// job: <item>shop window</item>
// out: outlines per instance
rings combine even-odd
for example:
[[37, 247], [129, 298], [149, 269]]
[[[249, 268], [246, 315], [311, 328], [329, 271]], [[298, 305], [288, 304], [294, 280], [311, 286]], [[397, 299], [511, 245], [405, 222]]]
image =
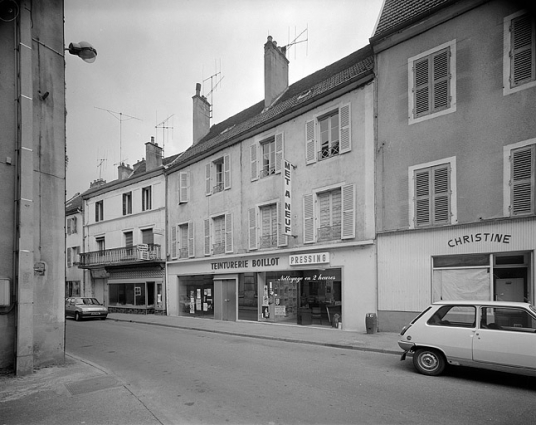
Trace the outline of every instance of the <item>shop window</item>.
[[503, 94], [507, 95], [518, 91], [536, 86], [536, 41], [535, 20], [533, 16], [525, 11], [520, 11], [509, 16], [504, 19], [504, 36], [503, 81]]
[[152, 210], [152, 188], [153, 187], [150, 186], [142, 188], [142, 211]]
[[205, 234], [205, 255], [214, 255], [233, 252], [233, 235], [232, 214], [229, 213], [217, 216], [205, 220], [204, 226]]
[[205, 191], [207, 196], [230, 189], [231, 185], [230, 155], [224, 155], [224, 156], [210, 162], [205, 165]]
[[309, 164], [345, 153], [351, 151], [351, 111], [350, 104], [345, 104], [324, 114], [320, 115], [313, 120], [307, 121], [305, 130], [306, 136], [306, 163]]
[[304, 195], [303, 201], [304, 221], [304, 243], [330, 241], [353, 238], [355, 237], [355, 189], [354, 185], [347, 185], [327, 190], [319, 191], [312, 194]]
[[102, 200], [95, 203], [95, 222], [99, 222], [103, 220], [104, 220], [104, 207], [103, 200]]
[[214, 316], [214, 285], [212, 276], [195, 276], [197, 277], [185, 278], [180, 278], [179, 291], [180, 305], [179, 316], [205, 317], [209, 318]]
[[123, 215], [127, 215], [132, 214], [132, 192], [127, 192], [122, 195], [123, 213]]
[[[109, 284], [108, 288], [109, 292], [109, 306], [136, 307], [146, 307], [153, 304], [155, 300], [146, 300], [146, 284], [143, 282], [139, 283], [128, 283], [122, 284], [114, 283]], [[154, 296], [154, 282], [153, 284], [153, 298]]]
[[[283, 153], [283, 133], [278, 133], [273, 136], [263, 140], [259, 143], [255, 143], [250, 146], [250, 176], [252, 181], [270, 176], [281, 172]], [[258, 158], [260, 158], [260, 162], [259, 164]]]
[[409, 84], [409, 124], [411, 124], [447, 113], [455, 112], [456, 108], [455, 60], [456, 56], [456, 42], [452, 41], [416, 56], [408, 59]]

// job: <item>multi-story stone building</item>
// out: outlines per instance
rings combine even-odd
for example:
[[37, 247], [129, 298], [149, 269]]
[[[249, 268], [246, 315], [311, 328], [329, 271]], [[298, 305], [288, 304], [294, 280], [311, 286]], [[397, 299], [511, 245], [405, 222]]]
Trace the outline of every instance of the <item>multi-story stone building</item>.
[[535, 204], [536, 112], [535, 32], [534, 15], [521, 7], [519, 2], [491, 1], [432, 1], [410, 2], [386, 0], [371, 42], [375, 53], [377, 81], [376, 211], [378, 254], [378, 319], [382, 330], [397, 330], [432, 301], [466, 299], [535, 301], [536, 208]]
[[146, 158], [131, 167], [121, 163], [118, 168], [118, 179], [108, 183], [100, 180], [95, 181], [90, 189], [83, 193], [84, 235], [83, 251], [80, 255], [79, 267], [86, 270], [85, 280], [92, 289], [85, 294], [93, 296], [108, 306], [110, 312], [148, 313], [166, 314], [165, 287], [165, 271], [166, 254], [165, 231], [165, 215], [166, 199], [164, 166], [176, 159], [177, 155], [162, 159], [162, 148], [152, 141], [146, 143]]
[[231, 321], [246, 320], [327, 325], [340, 321], [347, 330], [365, 330], [365, 314], [376, 311], [376, 248], [374, 242], [374, 80], [372, 51], [366, 47], [289, 86], [286, 50], [269, 37], [265, 45], [265, 99], [220, 123], [210, 126], [210, 106], [198, 87], [193, 100], [194, 143], [167, 169], [167, 219], [170, 243], [167, 267], [168, 297], [168, 314], [180, 316], [199, 316]]

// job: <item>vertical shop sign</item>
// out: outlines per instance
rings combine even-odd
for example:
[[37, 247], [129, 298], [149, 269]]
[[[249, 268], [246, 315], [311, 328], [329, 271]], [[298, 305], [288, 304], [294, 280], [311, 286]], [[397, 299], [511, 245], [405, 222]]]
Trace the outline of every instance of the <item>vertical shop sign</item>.
[[282, 216], [283, 230], [282, 234], [290, 236], [292, 235], [291, 216], [291, 171], [292, 165], [289, 161], [285, 160], [284, 163], [284, 169], [282, 174], [283, 180], [283, 197], [284, 207], [282, 210], [283, 218]]

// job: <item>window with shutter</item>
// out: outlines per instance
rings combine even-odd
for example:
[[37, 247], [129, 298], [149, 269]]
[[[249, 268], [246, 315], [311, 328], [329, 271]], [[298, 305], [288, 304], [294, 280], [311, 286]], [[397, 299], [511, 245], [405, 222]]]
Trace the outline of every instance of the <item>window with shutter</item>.
[[408, 64], [410, 90], [409, 97], [409, 123], [412, 124], [421, 120], [456, 111], [455, 70], [455, 40], [444, 44], [436, 48], [409, 59]]
[[533, 17], [528, 14], [512, 19], [510, 29], [511, 34], [510, 55], [510, 67], [511, 71], [510, 82], [512, 88], [535, 80], [535, 58], [536, 54], [535, 33], [535, 21]]
[[204, 253], [206, 256], [211, 255], [212, 250], [211, 249], [211, 242], [210, 223], [210, 219], [205, 219], [204, 224]]
[[512, 150], [511, 155], [511, 215], [517, 215], [532, 214], [535, 210], [534, 204], [535, 180], [535, 145], [530, 145], [518, 149]]
[[249, 239], [249, 250], [253, 250], [257, 249], [257, 224], [256, 219], [257, 221], [257, 208], [250, 208], [248, 211], [248, 217]]
[[179, 203], [187, 203], [189, 200], [190, 178], [190, 173], [188, 172], [180, 172], [179, 175]]
[[178, 253], [179, 258], [187, 258], [188, 256], [188, 245], [189, 241], [188, 228], [188, 224], [186, 223], [178, 226], [178, 228], [179, 234], [178, 232], [179, 249]]
[[261, 234], [260, 239], [260, 248], [272, 248], [277, 246], [278, 219], [277, 214], [277, 206], [274, 202], [274, 204], [266, 205], [260, 207]]
[[420, 227], [450, 223], [451, 219], [451, 199], [450, 168], [448, 164], [442, 164], [435, 166], [416, 170], [414, 174], [414, 206], [415, 210], [414, 214], [415, 226]]
[[188, 257], [192, 258], [195, 257], [195, 242], [194, 223], [189, 221], [188, 226]]
[[315, 239], [314, 226], [314, 199], [312, 194], [308, 194], [303, 196], [304, 225], [304, 243], [313, 243]]
[[178, 226], [171, 226], [170, 231], [170, 241], [171, 239], [170, 248], [170, 254], [172, 259], [178, 258], [177, 257], [177, 238]]
[[225, 215], [225, 253], [232, 253], [233, 251], [233, 225], [232, 214], [228, 213], [226, 214]]

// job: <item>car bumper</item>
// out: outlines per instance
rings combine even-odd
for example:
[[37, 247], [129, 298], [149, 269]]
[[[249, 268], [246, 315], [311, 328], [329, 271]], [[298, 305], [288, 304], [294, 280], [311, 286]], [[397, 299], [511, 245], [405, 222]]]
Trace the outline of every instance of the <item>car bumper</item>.
[[82, 312], [84, 313], [80, 313], [80, 317], [85, 318], [98, 318], [107, 317], [108, 313], [106, 312]]
[[401, 349], [407, 352], [407, 351], [411, 351], [412, 349], [415, 345], [414, 343], [404, 340], [399, 340], [398, 343]]

